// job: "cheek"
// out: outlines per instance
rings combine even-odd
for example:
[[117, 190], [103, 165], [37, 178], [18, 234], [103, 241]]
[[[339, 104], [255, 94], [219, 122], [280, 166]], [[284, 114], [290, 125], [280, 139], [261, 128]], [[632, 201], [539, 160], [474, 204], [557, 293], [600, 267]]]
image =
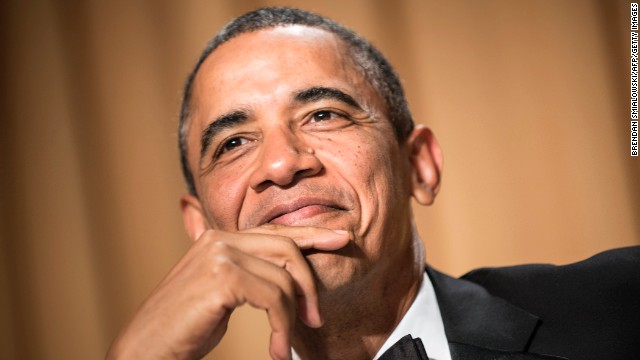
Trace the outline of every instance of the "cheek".
[[345, 139], [339, 137], [331, 138], [325, 138], [322, 144], [318, 144], [319, 153], [326, 154], [327, 162], [333, 165], [328, 170], [337, 174], [354, 190], [366, 218], [374, 218], [380, 215], [380, 206], [385, 206], [392, 197], [396, 187], [402, 187], [396, 181], [393, 169], [394, 163], [397, 159], [396, 152], [390, 147], [389, 140], [373, 132], [364, 132], [358, 136], [351, 136]]
[[206, 200], [206, 211], [212, 228], [229, 231], [236, 231], [238, 228], [238, 218], [246, 192], [247, 180], [237, 175], [247, 173], [241, 170], [235, 170], [233, 171], [225, 171], [224, 174], [216, 174], [203, 182], [203, 196]]
[[362, 182], [371, 177], [374, 171], [376, 161], [373, 157], [369, 149], [360, 142], [351, 139], [347, 142], [337, 138], [328, 137], [319, 142], [315, 147], [319, 154], [324, 154], [328, 163], [333, 164], [331, 170], [337, 172], [346, 180], [359, 188], [356, 190], [361, 190]]
[[395, 143], [389, 145], [389, 140], [377, 131], [363, 131], [357, 134], [351, 133], [342, 135], [319, 137], [313, 146], [320, 154], [325, 154], [329, 161], [334, 164], [334, 170], [339, 173], [363, 195], [371, 195], [375, 192], [378, 196], [387, 189], [394, 186], [396, 180], [394, 174], [394, 166], [401, 164], [394, 164], [398, 159], [397, 149], [392, 147]]

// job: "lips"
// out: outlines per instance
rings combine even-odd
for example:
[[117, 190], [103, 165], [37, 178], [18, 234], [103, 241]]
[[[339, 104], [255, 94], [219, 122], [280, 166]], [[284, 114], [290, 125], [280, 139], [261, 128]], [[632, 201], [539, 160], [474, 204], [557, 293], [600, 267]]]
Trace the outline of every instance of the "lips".
[[264, 215], [260, 224], [268, 223], [288, 225], [295, 225], [311, 218], [346, 209], [334, 201], [329, 199], [315, 198], [301, 198], [293, 201], [275, 206]]

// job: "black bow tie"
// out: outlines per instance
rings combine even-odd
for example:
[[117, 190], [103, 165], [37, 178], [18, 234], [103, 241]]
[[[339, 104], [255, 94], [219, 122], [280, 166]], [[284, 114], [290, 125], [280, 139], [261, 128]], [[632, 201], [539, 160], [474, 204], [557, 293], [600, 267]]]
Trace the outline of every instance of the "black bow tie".
[[380, 356], [379, 360], [428, 360], [427, 354], [420, 338], [414, 338], [410, 335], [406, 335], [396, 342], [392, 347], [387, 350]]

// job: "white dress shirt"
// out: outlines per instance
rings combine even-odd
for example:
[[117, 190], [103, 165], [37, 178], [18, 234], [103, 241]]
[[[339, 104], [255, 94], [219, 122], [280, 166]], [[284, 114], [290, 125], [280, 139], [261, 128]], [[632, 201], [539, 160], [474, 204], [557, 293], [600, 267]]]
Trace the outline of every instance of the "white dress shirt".
[[430, 359], [439, 360], [451, 360], [451, 357], [441, 315], [433, 286], [425, 271], [419, 291], [414, 301], [397, 326], [382, 346], [373, 359], [379, 358], [385, 351], [403, 337], [409, 334], [414, 338], [420, 338], [423, 344], [427, 354]]
[[[441, 315], [433, 286], [425, 271], [419, 291], [414, 301], [397, 326], [382, 346], [373, 359], [377, 359], [390, 347], [403, 337], [409, 334], [414, 338], [420, 338], [430, 359], [437, 360], [451, 360], [451, 357]], [[292, 360], [300, 360], [299, 356], [292, 350]]]

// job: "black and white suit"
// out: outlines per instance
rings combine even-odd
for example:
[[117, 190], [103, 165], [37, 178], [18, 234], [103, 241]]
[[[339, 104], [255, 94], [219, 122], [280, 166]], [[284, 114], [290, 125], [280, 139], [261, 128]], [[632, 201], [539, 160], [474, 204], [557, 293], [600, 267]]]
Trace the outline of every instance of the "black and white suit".
[[512, 359], [569, 359], [573, 360], [594, 359], [640, 359], [640, 246], [604, 252], [582, 262], [563, 266], [543, 265], [527, 265], [499, 268], [486, 268], [475, 270], [459, 279], [452, 278], [427, 266], [427, 273], [434, 286], [453, 360]]

